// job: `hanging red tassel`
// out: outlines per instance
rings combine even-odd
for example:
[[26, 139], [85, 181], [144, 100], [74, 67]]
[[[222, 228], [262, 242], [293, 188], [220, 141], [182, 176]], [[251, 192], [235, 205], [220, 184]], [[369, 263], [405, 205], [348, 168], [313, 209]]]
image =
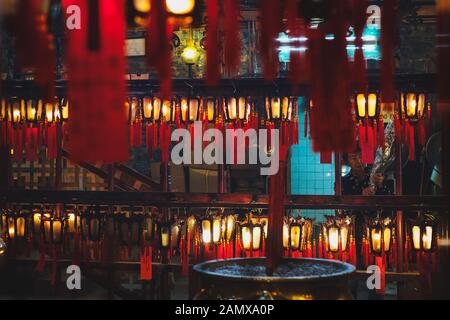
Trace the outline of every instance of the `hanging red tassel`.
[[332, 152], [320, 152], [320, 163], [323, 164], [331, 164], [332, 162]]
[[151, 246], [145, 246], [141, 249], [140, 264], [140, 279], [143, 281], [148, 281], [152, 280], [153, 276], [152, 269], [152, 251], [153, 251]]
[[55, 53], [52, 35], [48, 33], [46, 20], [46, 14], [45, 10], [50, 8], [42, 8], [42, 0], [24, 0], [18, 2], [17, 12], [19, 16], [15, 18], [16, 53], [19, 66], [33, 69], [34, 81], [41, 90], [44, 101], [53, 102], [55, 95], [55, 73], [48, 70], [54, 70], [56, 63]]
[[172, 53], [170, 47], [170, 40], [172, 36], [172, 25], [167, 21], [165, 6], [164, 2], [159, 0], [151, 0], [151, 15], [150, 22], [148, 25], [147, 39], [146, 43], [147, 59], [148, 65], [156, 69], [158, 73], [161, 85], [160, 92], [163, 98], [170, 98], [172, 91], [172, 65], [171, 61]]
[[154, 132], [153, 126], [151, 123], [146, 125], [146, 141], [147, 151], [149, 159], [152, 159], [153, 157], [153, 140], [156, 138], [153, 136]]
[[420, 146], [425, 146], [426, 142], [426, 123], [424, 119], [420, 118], [418, 122], [418, 142]]
[[[126, 69], [123, 51], [125, 40], [125, 22], [123, 18], [125, 14], [125, 1], [117, 1], [99, 0], [99, 15], [97, 19], [102, 22], [100, 28], [101, 47], [96, 51], [91, 51], [86, 45], [88, 35], [90, 31], [88, 27], [67, 31], [67, 48], [66, 52], [67, 70], [69, 78], [67, 90], [71, 108], [70, 121], [68, 127], [70, 139], [67, 146], [74, 160], [92, 163], [100, 161], [105, 163], [124, 162], [128, 161], [129, 143], [127, 133], [127, 117], [124, 107], [124, 103], [126, 99], [126, 88], [124, 78]], [[87, 21], [88, 15], [88, 0], [64, 0], [64, 10], [71, 5], [78, 6], [81, 10], [81, 21]], [[157, 50], [164, 50], [163, 46]]]
[[398, 0], [385, 0], [382, 4], [382, 10], [381, 15], [384, 19], [381, 19], [381, 51], [382, 49], [381, 74], [381, 96], [382, 102], [389, 103], [395, 102], [395, 86], [394, 82], [395, 66], [394, 55], [395, 49], [398, 43], [398, 23], [397, 18]]
[[25, 142], [26, 146], [25, 151], [26, 149], [26, 160], [31, 162], [39, 160], [38, 159], [38, 128], [30, 127], [28, 127], [24, 130], [26, 130], [26, 137]]
[[407, 136], [408, 146], [409, 159], [410, 161], [414, 161], [415, 159], [415, 129], [414, 124], [407, 120], [405, 120], [405, 132]]
[[384, 260], [384, 255], [383, 253], [383, 257], [376, 256], [375, 259], [376, 266], [380, 269], [380, 282], [381, 286], [378, 290], [377, 288], [376, 291], [378, 294], [384, 294], [385, 292], [385, 278], [386, 266]]
[[[307, 53], [306, 49], [307, 45], [307, 41], [295, 41], [293, 45], [301, 48], [301, 50], [290, 50], [289, 77], [290, 84], [297, 85], [306, 80], [309, 79], [309, 71], [307, 59]], [[286, 9], [287, 27], [290, 32], [289, 35], [291, 39], [306, 40], [306, 28], [304, 20], [299, 17], [298, 10], [301, 0], [288, 0], [286, 4]]]
[[233, 76], [238, 69], [240, 63], [241, 53], [240, 23], [239, 0], [224, 0], [224, 59], [225, 65], [228, 69]]
[[13, 152], [13, 158], [12, 156], [13, 161], [20, 161], [23, 159], [24, 141], [24, 132], [22, 127], [21, 126], [14, 128], [12, 125], [10, 128], [10, 136], [12, 137], [11, 141], [11, 145]]
[[208, 85], [218, 85], [220, 78], [220, 66], [218, 50], [219, 46], [218, 40], [219, 18], [219, 0], [207, 0], [207, 13], [208, 21], [206, 43], [207, 58], [206, 67], [206, 80]]
[[260, 45], [260, 51], [264, 75], [265, 80], [272, 80], [276, 77], [278, 70], [278, 57], [276, 49], [277, 44], [276, 39], [281, 31], [281, 2], [277, 0], [261, 0], [260, 14], [261, 20]]
[[366, 65], [364, 57], [363, 44], [363, 32], [367, 22], [367, 14], [368, 0], [357, 0], [350, 3], [353, 22], [355, 34], [355, 55], [353, 65], [353, 78], [355, 82], [355, 87], [357, 91], [361, 92], [365, 92], [367, 85], [366, 76], [367, 78], [366, 69]]
[[51, 124], [46, 127], [46, 137], [47, 155], [47, 159], [56, 159], [58, 154], [57, 141], [57, 131], [56, 124]]

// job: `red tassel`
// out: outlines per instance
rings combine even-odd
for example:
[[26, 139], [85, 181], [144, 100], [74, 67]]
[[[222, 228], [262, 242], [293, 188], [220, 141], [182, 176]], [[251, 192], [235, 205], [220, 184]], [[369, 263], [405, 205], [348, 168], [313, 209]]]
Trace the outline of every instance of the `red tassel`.
[[384, 294], [385, 292], [385, 276], [386, 268], [383, 257], [380, 257], [376, 256], [375, 258], [375, 262], [376, 264], [380, 270], [380, 279], [381, 285], [380, 289], [378, 289], [375, 291], [379, 294]]
[[368, 4], [366, 0], [359, 0], [351, 2], [352, 8], [351, 7], [355, 34], [355, 55], [353, 65], [353, 77], [355, 81], [355, 87], [357, 91], [364, 92], [367, 86], [366, 79], [367, 76], [366, 71], [366, 65], [364, 57], [363, 46], [363, 32], [367, 22], [367, 10]]
[[[67, 69], [70, 80], [67, 87], [68, 99], [72, 105], [68, 130], [71, 138], [67, 146], [72, 155], [74, 160], [93, 163], [101, 161], [105, 163], [124, 162], [128, 161], [129, 155], [129, 144], [127, 132], [127, 117], [124, 111], [124, 102], [126, 98], [126, 88], [124, 78], [126, 69], [123, 51], [125, 40], [125, 22], [123, 18], [125, 14], [125, 1], [117, 1], [99, 0], [99, 19], [104, 22], [100, 24], [101, 46], [98, 51], [91, 51], [86, 46], [89, 30], [85, 26], [79, 30], [71, 30], [67, 32], [67, 48], [66, 52]], [[64, 0], [65, 9], [73, 4], [81, 8], [81, 21], [87, 21], [87, 0]], [[162, 46], [157, 49], [164, 51]], [[152, 46], [157, 44], [153, 42]]]
[[163, 1], [157, 0], [151, 0], [151, 17], [148, 29], [146, 46], [147, 56], [147, 62], [149, 66], [153, 67], [157, 70], [161, 84], [160, 92], [163, 98], [170, 98], [172, 91], [172, 72], [171, 59], [172, 55], [170, 47], [170, 40], [172, 36], [172, 26], [167, 22], [166, 12]]
[[152, 280], [152, 275], [153, 277], [152, 270], [152, 251], [153, 251], [151, 246], [145, 246], [141, 249], [140, 266], [140, 279], [143, 281], [148, 281]]
[[154, 129], [152, 124], [147, 124], [146, 127], [146, 143], [149, 160], [153, 158], [153, 140], [155, 139], [153, 135], [154, 135]]
[[381, 46], [382, 50], [381, 73], [381, 98], [383, 102], [389, 102], [387, 103], [395, 102], [395, 92], [394, 75], [395, 71], [394, 52], [397, 45], [398, 32], [397, 11], [398, 3], [397, 5], [398, 0], [387, 0], [382, 2], [382, 12], [381, 14], [383, 18], [381, 21]]
[[321, 152], [320, 155], [320, 163], [323, 164], [331, 164], [332, 162], [332, 152]]
[[278, 57], [276, 49], [276, 39], [281, 30], [281, 14], [280, 1], [276, 0], [261, 0], [260, 14], [261, 20], [260, 45], [260, 51], [264, 75], [265, 80], [272, 80], [275, 78], [278, 71]]
[[232, 75], [234, 75], [238, 69], [240, 63], [241, 51], [240, 24], [239, 0], [224, 0], [224, 61], [227, 68], [228, 68]]
[[26, 160], [31, 162], [39, 160], [38, 159], [38, 154], [37, 156], [38, 150], [38, 130], [37, 128], [29, 127], [30, 128], [26, 128], [26, 149], [25, 147], [26, 153]]
[[219, 18], [219, 4], [218, 0], [207, 0], [207, 10], [208, 24], [207, 28], [206, 49], [207, 53], [206, 74], [206, 80], [209, 85], [217, 85], [220, 79], [219, 58], [218, 49], [219, 45], [218, 40]]
[[406, 121], [405, 125], [406, 131], [408, 138], [408, 147], [409, 159], [410, 161], [414, 161], [415, 159], [415, 129], [414, 124], [413, 124], [408, 121]]
[[58, 154], [57, 141], [57, 129], [55, 124], [51, 124], [46, 127], [47, 135], [47, 159], [56, 159]]

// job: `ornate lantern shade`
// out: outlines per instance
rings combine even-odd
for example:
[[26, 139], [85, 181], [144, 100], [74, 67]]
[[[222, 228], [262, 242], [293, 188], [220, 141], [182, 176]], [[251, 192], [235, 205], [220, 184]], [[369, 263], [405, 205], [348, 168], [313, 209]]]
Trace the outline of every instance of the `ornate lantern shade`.
[[43, 104], [42, 100], [28, 100], [26, 103], [26, 121], [30, 124], [32, 124], [42, 120]]
[[295, 97], [266, 97], [266, 119], [273, 122], [284, 121], [289, 121], [292, 119], [294, 111], [294, 106], [296, 99]]
[[216, 98], [204, 98], [203, 101], [203, 108], [207, 115], [207, 118], [208, 122], [213, 123], [214, 123], [216, 119], [217, 107], [218, 103], [218, 99]]
[[80, 218], [76, 211], [72, 211], [74, 212], [69, 212], [66, 214], [66, 218], [67, 224], [66, 222], [67, 227], [67, 231], [72, 234], [78, 232], [80, 225]]
[[304, 223], [300, 220], [292, 219], [285, 222], [283, 226], [283, 245], [284, 249], [294, 251], [302, 251], [304, 246], [303, 242], [304, 238], [303, 231], [304, 231], [303, 227]]
[[[175, 123], [176, 119], [176, 101], [174, 100], [162, 99], [164, 100], [159, 100], [161, 101], [160, 110], [160, 116], [159, 120], [162, 122], [169, 123]], [[155, 112], [156, 110], [156, 104], [154, 104]], [[156, 113], [155, 116], [156, 118]]]
[[361, 120], [366, 118], [371, 119], [377, 119], [379, 115], [380, 111], [380, 107], [378, 94], [374, 92], [366, 93], [357, 93], [355, 96], [355, 110], [357, 119]]
[[84, 239], [88, 239], [91, 241], [100, 241], [101, 237], [102, 228], [102, 224], [103, 226], [101, 213], [99, 208], [96, 208], [95, 211], [91, 211], [83, 214], [80, 219], [81, 223], [81, 234]]
[[401, 94], [401, 103], [400, 103], [404, 117], [410, 120], [417, 120], [422, 117], [423, 117], [426, 105], [426, 94], [422, 93], [408, 92]]
[[229, 97], [224, 99], [224, 114], [226, 122], [234, 122], [238, 120], [244, 121], [248, 120], [249, 114], [250, 116], [251, 110], [250, 105], [248, 99], [244, 97]]
[[259, 223], [253, 223], [250, 219], [249, 221], [241, 225], [241, 234], [240, 238], [242, 247], [245, 251], [259, 251], [261, 248], [263, 237], [263, 226]]
[[234, 240], [236, 225], [236, 219], [234, 215], [232, 214], [227, 214], [222, 220], [222, 238], [225, 242], [229, 243]]
[[192, 123], [200, 120], [201, 103], [201, 99], [198, 97], [190, 97], [186, 98], [181, 98], [180, 102], [181, 114], [181, 120], [184, 122], [190, 122]]
[[208, 245], [213, 244], [217, 245], [220, 244], [222, 237], [222, 219], [220, 215], [216, 215], [207, 217], [201, 220], [201, 237], [203, 244]]
[[17, 213], [11, 213], [13, 212], [6, 214], [6, 220], [7, 224], [6, 228], [6, 232], [9, 240], [18, 239], [24, 239], [27, 237], [28, 233], [28, 225], [27, 216], [25, 213], [21, 212]]
[[8, 114], [8, 120], [12, 123], [17, 125], [18, 124], [22, 123], [22, 122], [25, 118], [25, 104], [24, 100], [15, 100], [17, 101], [12, 101], [9, 103]]
[[412, 247], [415, 251], [419, 251], [430, 252], [435, 250], [437, 234], [437, 224], [433, 216], [428, 215], [425, 217], [420, 217], [416, 220], [411, 222], [411, 237]]
[[171, 233], [170, 226], [168, 225], [161, 225], [159, 228], [160, 246], [164, 249], [168, 249], [170, 246], [170, 237]]
[[140, 107], [139, 109], [140, 104], [139, 100], [136, 98], [131, 98], [126, 103], [128, 107], [129, 115], [129, 122], [131, 123], [135, 123], [140, 117]]
[[56, 244], [60, 244], [62, 242], [63, 238], [64, 222], [63, 220], [56, 217], [43, 217], [42, 222], [43, 220], [43, 231], [44, 241], [48, 243]]
[[150, 215], [146, 215], [143, 220], [143, 226], [142, 228], [143, 232], [143, 236], [146, 241], [150, 241], [154, 240], [155, 233], [155, 229], [156, 225], [152, 216], [149, 214]]
[[59, 122], [61, 120], [61, 116], [60, 112], [59, 105], [58, 103], [45, 103], [44, 107], [45, 117], [45, 121], [47, 124], [51, 124], [57, 122]]
[[337, 221], [333, 221], [333, 223], [328, 225], [326, 225], [326, 235], [327, 247], [329, 252], [335, 253], [339, 251], [339, 244], [340, 238], [339, 233], [339, 227], [336, 222]]
[[181, 238], [182, 225], [178, 222], [176, 222], [171, 225], [170, 234], [170, 246], [172, 249], [176, 249], [180, 247], [179, 246]]
[[390, 218], [382, 219], [378, 218], [373, 221], [370, 221], [368, 227], [370, 248], [372, 253], [376, 255], [380, 255], [384, 252], [385, 253], [389, 253], [391, 249], [392, 243], [393, 234], [394, 234], [392, 221]]
[[69, 103], [67, 99], [65, 98], [61, 98], [59, 102], [59, 111], [62, 123], [63, 122], [67, 122], [69, 119]]
[[153, 103], [153, 99], [150, 97], [144, 97], [141, 104], [142, 110], [141, 112], [143, 119], [149, 122], [152, 122], [154, 119], [153, 115], [154, 115]]

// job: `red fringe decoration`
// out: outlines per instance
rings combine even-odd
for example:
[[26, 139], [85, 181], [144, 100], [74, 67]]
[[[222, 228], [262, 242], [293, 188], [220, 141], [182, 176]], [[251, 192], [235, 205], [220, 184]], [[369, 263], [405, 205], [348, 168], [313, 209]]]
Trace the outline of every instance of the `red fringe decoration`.
[[[99, 0], [99, 20], [105, 22], [100, 24], [101, 47], [96, 51], [90, 51], [86, 46], [89, 29], [85, 28], [78, 30], [71, 30], [67, 32], [67, 65], [69, 78], [68, 87], [68, 99], [72, 105], [68, 131], [70, 138], [67, 145], [75, 160], [93, 163], [101, 161], [105, 163], [124, 162], [128, 161], [129, 144], [127, 134], [127, 117], [124, 106], [126, 98], [126, 88], [124, 78], [126, 68], [124, 53], [125, 22], [123, 18], [125, 14], [124, 1], [117, 1]], [[64, 0], [64, 6], [77, 5], [81, 10], [81, 21], [87, 21], [87, 11], [88, 0]], [[163, 47], [157, 49], [164, 51]]]
[[29, 127], [25, 129], [26, 131], [26, 138], [25, 142], [26, 146], [25, 151], [26, 149], [26, 160], [31, 162], [39, 160], [38, 159], [38, 149], [39, 145], [38, 136], [38, 128], [35, 128]]
[[218, 0], [207, 0], [207, 13], [208, 21], [206, 43], [207, 59], [206, 66], [206, 80], [208, 85], [218, 85], [220, 78], [220, 68], [218, 49], [219, 46], [218, 41], [219, 17], [219, 4]]
[[152, 280], [153, 276], [152, 269], [152, 251], [153, 251], [151, 246], [145, 246], [141, 249], [140, 260], [140, 279], [146, 281], [144, 280], [148, 281]]
[[157, 70], [161, 84], [160, 92], [163, 98], [170, 98], [172, 91], [172, 72], [171, 59], [172, 55], [170, 47], [170, 40], [172, 36], [172, 27], [167, 20], [164, 2], [159, 0], [151, 0], [151, 18], [148, 27], [146, 46], [147, 56], [147, 64]]
[[51, 124], [46, 127], [46, 139], [47, 155], [47, 159], [51, 160], [52, 159], [56, 159], [58, 154], [57, 141], [57, 131], [56, 124]]
[[240, 19], [239, 0], [224, 0], [224, 61], [227, 68], [228, 68], [232, 75], [236, 73], [240, 64], [241, 50], [240, 25]]
[[52, 36], [47, 31], [46, 18], [41, 11], [41, 0], [21, 0], [18, 5], [17, 11], [20, 16], [15, 18], [16, 23], [15, 27], [17, 60], [20, 66], [33, 69], [34, 73], [34, 80], [38, 87], [40, 87], [42, 96], [44, 101], [53, 102], [55, 97], [55, 73], [50, 71], [55, 69], [56, 61], [53, 40]]
[[281, 2], [278, 0], [261, 0], [260, 14], [261, 20], [260, 45], [260, 51], [264, 75], [265, 80], [272, 80], [276, 77], [278, 70], [278, 56], [276, 50], [276, 39], [281, 30]]
[[389, 103], [395, 102], [395, 86], [394, 81], [395, 67], [394, 54], [398, 41], [398, 29], [397, 14], [398, 0], [385, 0], [382, 4], [382, 10], [381, 15], [384, 19], [381, 19], [381, 48], [382, 52], [381, 71], [381, 101]]

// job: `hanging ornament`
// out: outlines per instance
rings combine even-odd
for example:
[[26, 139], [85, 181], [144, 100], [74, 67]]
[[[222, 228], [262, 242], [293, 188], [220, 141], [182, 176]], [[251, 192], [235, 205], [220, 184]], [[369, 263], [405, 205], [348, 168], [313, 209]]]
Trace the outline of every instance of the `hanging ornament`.
[[71, 118], [68, 128], [70, 139], [67, 143], [67, 147], [75, 160], [93, 163], [100, 161], [105, 163], [124, 162], [128, 160], [127, 118], [124, 103], [126, 95], [126, 88], [124, 79], [125, 69], [125, 58], [123, 52], [125, 38], [124, 1], [116, 1], [98, 0], [98, 5], [87, 0], [64, 0], [65, 8], [75, 4], [80, 7], [81, 21], [87, 21], [86, 27], [76, 30], [68, 30], [67, 35], [67, 68], [69, 80], [67, 89], [68, 95], [72, 107]]

